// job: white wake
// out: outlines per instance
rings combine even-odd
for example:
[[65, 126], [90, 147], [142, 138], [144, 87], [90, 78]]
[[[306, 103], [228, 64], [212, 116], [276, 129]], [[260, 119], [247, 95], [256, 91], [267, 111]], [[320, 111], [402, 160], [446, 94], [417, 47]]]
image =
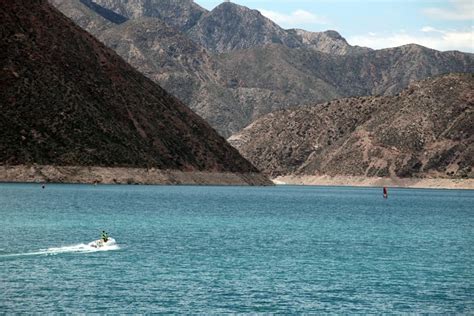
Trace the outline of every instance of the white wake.
[[114, 250], [118, 250], [121, 248], [119, 246], [113, 238], [109, 238], [108, 243], [101, 243], [98, 241], [93, 241], [87, 244], [82, 243], [80, 244], [58, 247], [53, 247], [45, 249], [40, 249], [39, 251], [22, 253], [10, 254], [0, 255], [0, 257], [13, 257], [24, 256], [47, 255], [54, 255], [68, 253], [88, 253], [108, 251]]

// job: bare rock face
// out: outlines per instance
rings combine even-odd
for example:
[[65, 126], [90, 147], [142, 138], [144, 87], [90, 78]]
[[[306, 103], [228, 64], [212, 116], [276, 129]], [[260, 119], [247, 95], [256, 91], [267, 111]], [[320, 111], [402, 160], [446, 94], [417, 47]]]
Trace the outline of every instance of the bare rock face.
[[[325, 84], [324, 91], [330, 85], [338, 97], [372, 95], [394, 95], [413, 82], [432, 76], [453, 72], [474, 72], [474, 55], [452, 51], [448, 52], [441, 52], [413, 44], [394, 48], [372, 51], [366, 53], [354, 55], [333, 55], [317, 52], [311, 49], [292, 49], [279, 45], [275, 45], [221, 54], [218, 58], [227, 80], [231, 78], [245, 86], [258, 87], [271, 87], [275, 90], [285, 90], [287, 86], [290, 94], [295, 85], [304, 85], [310, 81], [319, 81], [319, 85], [312, 83], [305, 89], [321, 87]], [[327, 98], [336, 95], [332, 93], [323, 97], [323, 101], [332, 100]], [[307, 104], [306, 100], [299, 104]]]
[[331, 176], [410, 177], [474, 178], [474, 76], [470, 74], [449, 74], [414, 83], [397, 96], [363, 97], [343, 99], [309, 107], [291, 109], [270, 114], [256, 121], [241, 132], [232, 136], [229, 140], [241, 153], [267, 174], [272, 176], [289, 175], [327, 175]]
[[0, 71], [0, 165], [49, 165], [72, 166], [132, 167], [214, 172], [253, 173], [258, 171], [221, 137], [204, 121], [178, 100], [126, 63], [118, 55], [78, 27], [45, 1], [16, 0], [4, 3], [0, 9], [2, 23], [0, 47], [0, 59], [3, 65]]
[[107, 29], [117, 24], [103, 16], [93, 10], [82, 2], [77, 0], [50, 0], [49, 2], [62, 12], [67, 12], [68, 17], [69, 17], [79, 26], [95, 36], [100, 34]]
[[218, 53], [260, 46], [275, 43], [282, 44], [289, 47], [297, 47], [301, 46], [300, 41], [294, 36], [290, 34], [256, 10], [251, 10], [245, 7], [228, 2], [224, 2], [208, 13], [204, 15], [188, 33], [193, 40], [212, 52]]
[[234, 91], [239, 91], [240, 96], [248, 95], [241, 104], [245, 104], [251, 113], [248, 118], [249, 124], [263, 115], [281, 109], [323, 102], [349, 96], [378, 95], [394, 95], [413, 82], [432, 76], [450, 72], [474, 72], [474, 55], [455, 52], [440, 52], [415, 45], [411, 45], [353, 55], [333, 55], [317, 52], [311, 49], [292, 49], [279, 45], [270, 45], [262, 48], [256, 48], [222, 54], [217, 57], [224, 80], [234, 84]]
[[108, 9], [129, 19], [136, 19], [144, 17], [151, 17], [158, 18], [173, 27], [181, 31], [186, 31], [195, 25], [202, 15], [208, 12], [191, 0], [93, 0], [96, 4]]
[[98, 39], [105, 43], [132, 65], [149, 78], [163, 86], [166, 90], [177, 96], [188, 105], [196, 98], [196, 91], [204, 84], [217, 82], [216, 65], [213, 59], [208, 55], [206, 51], [185, 36], [156, 18], [138, 18], [109, 28], [98, 35]]
[[349, 45], [345, 38], [342, 37], [338, 32], [331, 30], [323, 32], [309, 32], [304, 30], [298, 29], [292, 29], [287, 31], [297, 37], [306, 48], [310, 48], [320, 52], [336, 55], [341, 55], [367, 53], [373, 49], [362, 47]]

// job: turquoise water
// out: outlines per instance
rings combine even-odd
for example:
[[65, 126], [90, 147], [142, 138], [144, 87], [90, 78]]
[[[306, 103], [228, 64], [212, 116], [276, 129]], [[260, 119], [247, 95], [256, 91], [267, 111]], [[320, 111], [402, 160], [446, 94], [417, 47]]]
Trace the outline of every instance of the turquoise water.
[[[49, 185], [43, 190], [35, 184], [0, 184], [0, 312], [94, 312], [125, 313], [156, 312], [204, 313], [237, 312], [327, 312], [331, 313], [400, 312], [474, 313], [474, 191], [422, 190], [391, 189], [389, 200], [382, 199], [381, 189], [361, 188], [283, 187], [263, 188], [230, 187]], [[98, 238], [103, 228], [118, 242], [118, 250], [93, 251], [84, 245]]]

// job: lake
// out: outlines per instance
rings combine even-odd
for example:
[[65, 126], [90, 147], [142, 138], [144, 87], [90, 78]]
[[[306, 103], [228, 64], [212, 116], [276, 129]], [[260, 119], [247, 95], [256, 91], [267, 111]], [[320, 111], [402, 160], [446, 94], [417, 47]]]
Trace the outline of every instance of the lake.
[[[381, 188], [307, 187], [290, 186], [258, 187], [64, 185], [48, 184], [44, 190], [37, 184], [0, 184], [0, 312], [133, 313], [161, 312], [174, 313], [278, 312], [283, 313], [380, 313], [385, 312], [474, 313], [474, 191], [403, 189], [390, 189], [388, 200], [383, 199]], [[118, 247], [99, 251], [85, 245], [98, 238], [104, 229], [117, 241]]]

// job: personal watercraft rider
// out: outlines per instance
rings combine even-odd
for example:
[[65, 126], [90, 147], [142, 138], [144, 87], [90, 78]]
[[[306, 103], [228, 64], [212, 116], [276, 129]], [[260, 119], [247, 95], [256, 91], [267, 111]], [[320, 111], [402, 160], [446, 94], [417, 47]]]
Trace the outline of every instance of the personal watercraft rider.
[[104, 231], [102, 231], [101, 238], [105, 243], [108, 241], [108, 234]]

